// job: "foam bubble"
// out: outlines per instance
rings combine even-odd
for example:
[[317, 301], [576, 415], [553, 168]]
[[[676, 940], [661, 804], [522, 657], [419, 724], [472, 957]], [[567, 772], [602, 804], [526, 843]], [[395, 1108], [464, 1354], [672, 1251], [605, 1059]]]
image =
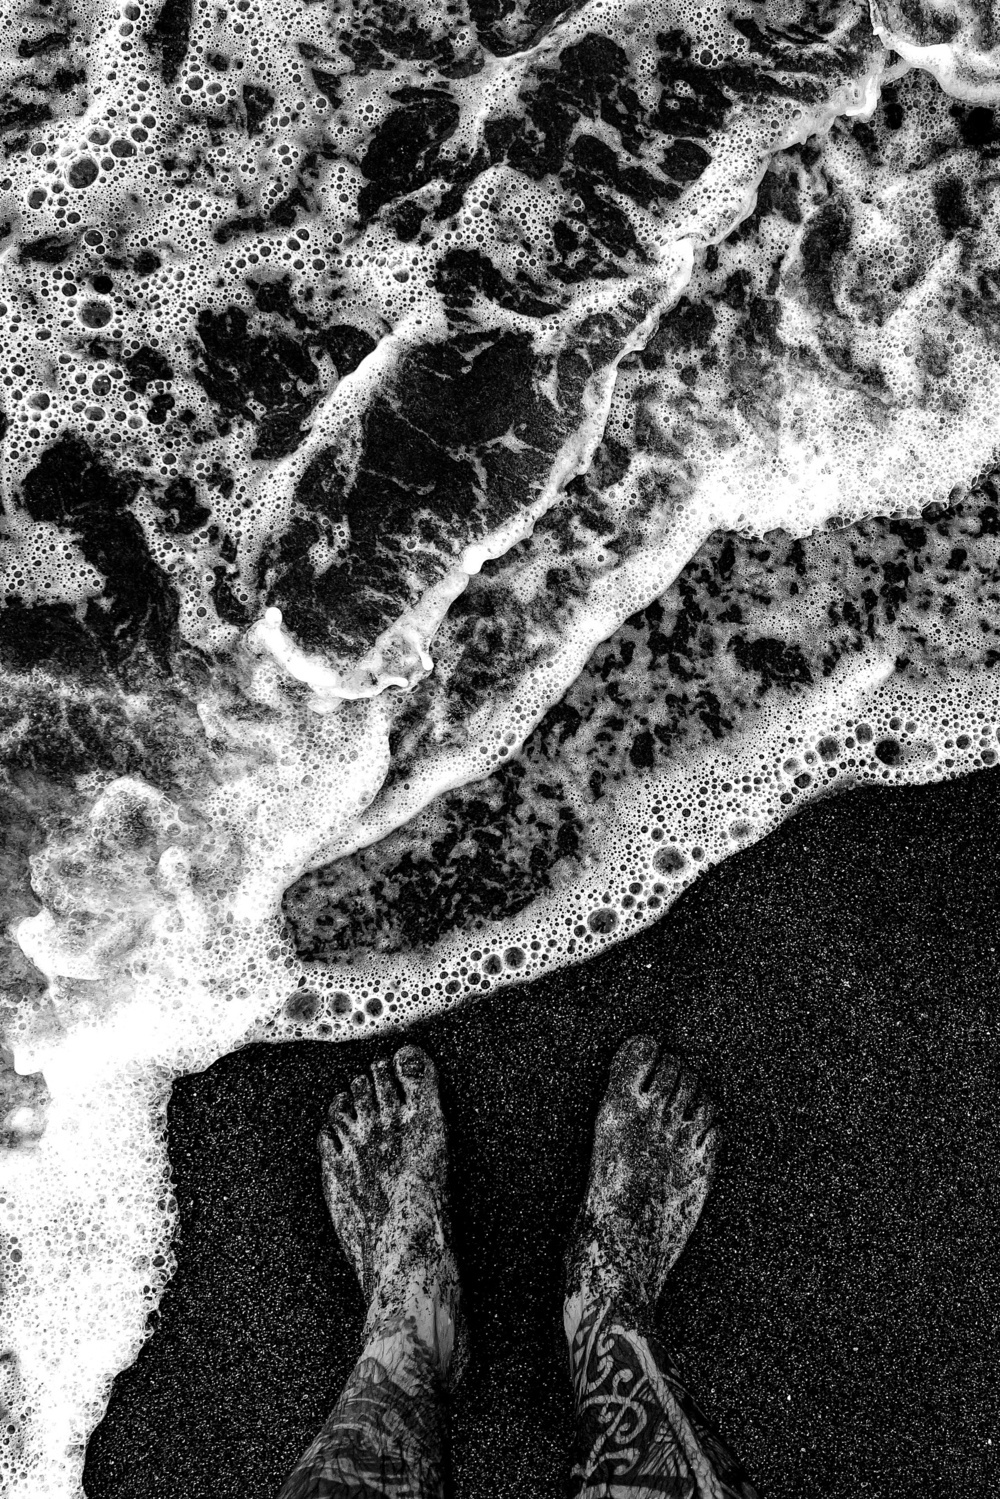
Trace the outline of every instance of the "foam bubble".
[[1000, 79], [994, 39], [994, 22], [988, 7], [957, 0], [903, 6], [898, 0], [875, 0], [872, 10], [873, 27], [887, 47], [891, 47], [907, 65], [927, 71], [947, 93], [956, 98], [976, 104], [996, 104], [1000, 98]]

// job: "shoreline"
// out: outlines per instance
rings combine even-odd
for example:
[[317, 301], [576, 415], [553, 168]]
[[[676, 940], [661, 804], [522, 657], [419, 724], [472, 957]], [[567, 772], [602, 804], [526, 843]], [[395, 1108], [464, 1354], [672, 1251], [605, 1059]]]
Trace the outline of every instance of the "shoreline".
[[[455, 1471], [463, 1499], [557, 1493], [570, 1420], [559, 1290], [561, 1247], [583, 1186], [593, 1114], [611, 1053], [629, 1031], [655, 1029], [697, 1061], [722, 1108], [726, 1140], [719, 1180], [660, 1309], [686, 1379], [769, 1499], [987, 1491], [1000, 1479], [1000, 1403], [992, 1373], [1000, 1357], [1000, 1270], [991, 1249], [1000, 1203], [994, 1121], [1000, 1020], [1000, 957], [993, 897], [995, 829], [1000, 821], [1000, 772], [986, 770], [960, 780], [892, 791], [864, 788], [808, 806], [764, 839], [705, 873], [657, 924], [592, 959], [423, 1022], [409, 1032], [436, 1055], [451, 1132], [455, 1210], [474, 1357], [453, 1411]], [[338, 1077], [394, 1043], [385, 1036], [365, 1043], [253, 1045], [174, 1085], [169, 1134], [181, 1216], [177, 1274], [161, 1304], [158, 1330], [117, 1386], [87, 1455], [88, 1499], [270, 1497], [327, 1412], [354, 1357], [364, 1308], [325, 1218], [311, 1141]]]

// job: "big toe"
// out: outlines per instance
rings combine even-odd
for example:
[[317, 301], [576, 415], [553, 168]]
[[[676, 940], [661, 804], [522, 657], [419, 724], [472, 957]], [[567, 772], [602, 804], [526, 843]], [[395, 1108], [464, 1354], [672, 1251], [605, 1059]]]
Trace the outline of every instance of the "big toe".
[[628, 1039], [620, 1048], [612, 1061], [607, 1095], [609, 1099], [638, 1095], [646, 1089], [660, 1050], [656, 1039], [648, 1035], [636, 1035]]
[[416, 1045], [409, 1044], [396, 1051], [393, 1060], [407, 1109], [415, 1111], [436, 1107], [438, 1099], [438, 1084], [436, 1068], [430, 1056]]

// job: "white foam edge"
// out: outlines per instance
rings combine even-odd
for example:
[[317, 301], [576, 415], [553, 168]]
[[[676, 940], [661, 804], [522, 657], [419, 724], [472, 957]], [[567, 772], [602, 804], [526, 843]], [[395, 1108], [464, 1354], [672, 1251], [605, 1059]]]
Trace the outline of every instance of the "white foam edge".
[[[246, 1040], [344, 1039], [412, 1023], [424, 1010], [432, 1014], [476, 996], [461, 982], [451, 998], [442, 984], [473, 966], [470, 951], [486, 953], [519, 947], [526, 957], [522, 968], [495, 976], [485, 988], [529, 982], [560, 967], [584, 961], [658, 920], [698, 874], [768, 835], [792, 813], [835, 787], [817, 780], [804, 791], [780, 768], [796, 744], [806, 751], [849, 721], [866, 720], [872, 729], [871, 746], [887, 734], [898, 738], [889, 721], [902, 715], [918, 722], [914, 738], [933, 739], [933, 721], [949, 718], [951, 735], [990, 725], [993, 751], [1000, 750], [1000, 673], [983, 667], [964, 679], [919, 683], [898, 680], [890, 651], [882, 659], [841, 666], [803, 714], [803, 702], [796, 696], [776, 710], [767, 707], [729, 747], [710, 746], [681, 762], [628, 783], [605, 808], [602, 817], [610, 849], [592, 861], [589, 874], [577, 870], [569, 886], [539, 898], [515, 916], [445, 938], [426, 953], [364, 955], [344, 965], [303, 967], [303, 982], [316, 993], [346, 992], [361, 1007], [368, 996], [392, 994], [404, 1008], [368, 1021], [361, 1032], [351, 1019], [322, 1013], [315, 1022], [293, 1022], [283, 1018], [254, 1030]], [[605, 890], [626, 888], [626, 870], [635, 877], [660, 880], [668, 887], [657, 912], [622, 912], [613, 933], [590, 933], [579, 951], [568, 957], [564, 941], [546, 949], [552, 933], [566, 930], [568, 917], [585, 922], [588, 911], [603, 904]], [[982, 767], [980, 745], [949, 751], [953, 766], [946, 767], [940, 754], [889, 767], [869, 751], [841, 784], [846, 789], [865, 784], [912, 785], [956, 778]], [[716, 801], [697, 809], [699, 785], [737, 784], [753, 774], [763, 777], [750, 833], [736, 844], [728, 836]], [[676, 874], [654, 873], [654, 860], [661, 844], [651, 838], [650, 808], [655, 804], [692, 807], [692, 815], [666, 834], [676, 843], [703, 850], [703, 857]], [[794, 805], [781, 804], [780, 795], [794, 792]], [[956, 697], [967, 707], [964, 717], [954, 709]]]
[[[994, 60], [992, 73], [983, 71], [978, 82], [974, 72], [967, 76], [962, 76], [958, 69], [954, 47], [948, 43], [923, 45], [910, 42], [876, 19], [873, 4], [872, 9], [873, 30], [885, 46], [899, 56], [905, 69], [918, 69], [932, 75], [944, 93], [956, 99], [970, 104], [993, 105], [1000, 103], [1000, 59]], [[967, 65], [972, 70], [979, 59], [969, 57]]]
[[605, 429], [613, 397], [618, 365], [629, 355], [645, 346], [664, 311], [674, 304], [690, 281], [694, 263], [694, 241], [685, 237], [672, 246], [670, 258], [649, 279], [657, 288], [652, 307], [625, 339], [616, 357], [589, 381], [583, 397], [583, 417], [557, 452], [542, 490], [534, 501], [482, 539], [463, 548], [458, 563], [380, 634], [369, 651], [345, 673], [335, 669], [321, 656], [303, 651], [284, 628], [280, 610], [272, 606], [246, 632], [248, 645], [266, 649], [289, 675], [311, 687], [311, 707], [320, 714], [332, 711], [340, 701], [374, 697], [394, 686], [408, 691], [434, 667], [429, 647], [452, 605], [488, 561], [497, 559], [530, 536], [539, 519], [557, 504], [567, 484], [588, 467]]

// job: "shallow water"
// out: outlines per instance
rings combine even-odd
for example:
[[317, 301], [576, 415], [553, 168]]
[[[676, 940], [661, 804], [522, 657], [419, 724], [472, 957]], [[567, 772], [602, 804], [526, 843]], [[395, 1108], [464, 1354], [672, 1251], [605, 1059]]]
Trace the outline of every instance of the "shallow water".
[[77, 1494], [85, 1441], [169, 1276], [175, 1211], [163, 1132], [170, 1082], [251, 1039], [339, 1039], [416, 1021], [472, 995], [577, 960], [655, 920], [702, 869], [769, 832], [799, 804], [850, 784], [934, 781], [994, 763], [1000, 753], [997, 624], [997, 127], [992, 30], [978, 11], [830, 5], [469, 9], [146, 5], [8, 10], [0, 113], [0, 314], [5, 320], [0, 701], [4, 785], [3, 1196], [10, 1261], [3, 1306], [11, 1493]]

